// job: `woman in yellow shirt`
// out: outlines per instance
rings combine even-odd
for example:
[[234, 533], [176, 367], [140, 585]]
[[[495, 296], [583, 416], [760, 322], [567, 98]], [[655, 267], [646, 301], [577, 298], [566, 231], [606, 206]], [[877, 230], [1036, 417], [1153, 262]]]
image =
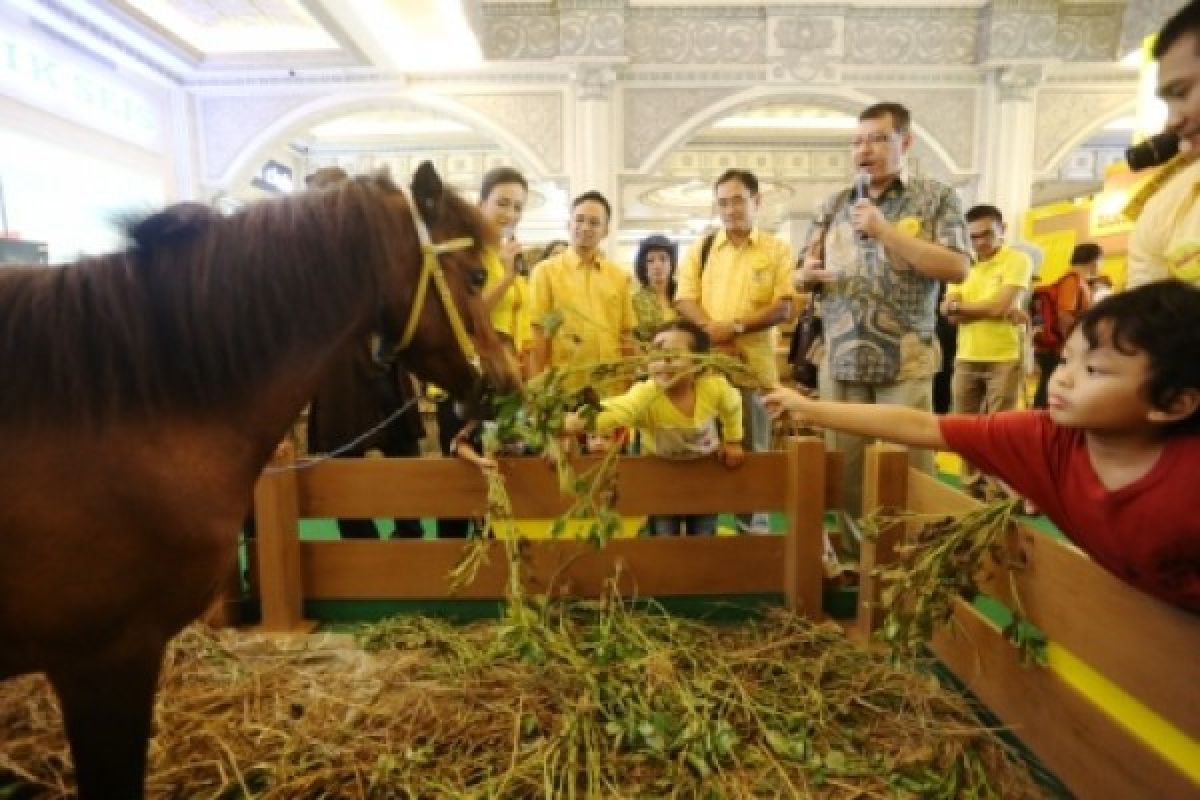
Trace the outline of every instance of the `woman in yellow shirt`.
[[512, 345], [514, 353], [525, 363], [525, 355], [531, 341], [528, 274], [522, 252], [523, 248], [515, 234], [527, 200], [528, 184], [521, 172], [504, 165], [488, 171], [483, 177], [479, 204], [482, 215], [503, 232], [500, 249], [487, 248], [482, 259], [489, 276], [482, 295], [484, 304], [489, 310], [494, 328]]
[[635, 336], [640, 342], [649, 343], [660, 326], [678, 316], [674, 308], [675, 274], [677, 251], [676, 244], [663, 235], [653, 235], [640, 242], [635, 261], [635, 272], [640, 285], [633, 297], [634, 312], [636, 319]]

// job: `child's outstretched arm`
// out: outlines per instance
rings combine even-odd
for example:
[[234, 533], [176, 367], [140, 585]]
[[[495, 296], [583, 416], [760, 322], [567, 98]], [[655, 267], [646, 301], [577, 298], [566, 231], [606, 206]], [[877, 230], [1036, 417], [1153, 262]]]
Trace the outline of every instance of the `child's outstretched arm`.
[[892, 405], [825, 402], [812, 400], [792, 390], [781, 388], [768, 393], [763, 400], [773, 419], [787, 414], [804, 424], [865, 436], [875, 437], [910, 446], [937, 450], [947, 449], [948, 445], [942, 435], [937, 415], [905, 407]]

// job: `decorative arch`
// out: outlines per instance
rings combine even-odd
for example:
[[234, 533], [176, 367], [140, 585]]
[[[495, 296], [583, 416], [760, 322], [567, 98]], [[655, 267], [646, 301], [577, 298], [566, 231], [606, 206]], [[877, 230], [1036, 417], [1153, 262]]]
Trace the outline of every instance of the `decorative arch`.
[[1035, 165], [1035, 178], [1044, 178], [1054, 174], [1069, 154], [1112, 121], [1135, 112], [1137, 101], [1135, 96], [1096, 115], [1085, 117], [1086, 122], [1057, 146], [1042, 164]]
[[[855, 90], [831, 88], [820, 92], [808, 92], [768, 87], [756, 87], [716, 100], [690, 116], [684, 124], [674, 129], [659, 142], [637, 166], [636, 171], [640, 174], [650, 174], [657, 169], [673, 150], [691, 140], [697, 133], [730, 113], [768, 103], [798, 101], [855, 115], [865, 107], [882, 100]], [[946, 174], [964, 174], [947, 150], [930, 131], [914, 120], [912, 130], [914, 137], [937, 158]]]
[[541, 179], [552, 173], [543, 158], [521, 140], [486, 116], [448, 97], [412, 92], [394, 94], [366, 93], [340, 93], [323, 96], [305, 103], [283, 114], [251, 139], [240, 149], [221, 173], [212, 188], [227, 190], [250, 179], [260, 156], [320, 122], [357, 112], [391, 108], [401, 104], [425, 111], [431, 111], [466, 125], [491, 138], [512, 155], [518, 166], [532, 178]]

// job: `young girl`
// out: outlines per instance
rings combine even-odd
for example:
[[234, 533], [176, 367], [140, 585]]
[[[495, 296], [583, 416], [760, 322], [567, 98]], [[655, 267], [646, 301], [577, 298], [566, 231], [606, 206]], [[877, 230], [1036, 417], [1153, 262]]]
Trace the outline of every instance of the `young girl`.
[[[591, 427], [596, 432], [606, 432], [622, 426], [638, 428], [644, 453], [672, 459], [696, 459], [714, 455], [730, 469], [740, 466], [744, 459], [741, 397], [722, 375], [700, 370], [692, 360], [674, 354], [707, 352], [710, 345], [709, 337], [700, 327], [685, 319], [676, 319], [661, 326], [653, 339], [652, 348], [663, 355], [650, 364], [650, 379], [639, 382], [623, 394], [605, 400]], [[717, 515], [651, 516], [650, 529], [656, 535], [678, 535], [682, 526], [688, 535], [713, 535], [716, 530]], [[588, 427], [582, 414], [573, 411], [564, 418], [564, 433], [577, 434]]]
[[1003, 412], [990, 415], [936, 415], [903, 407], [813, 401], [785, 388], [768, 394], [765, 402], [773, 416], [788, 414], [804, 423], [929, 449], [955, 451], [1034, 502], [1076, 544], [1117, 577], [1169, 603], [1200, 613], [1200, 493], [1195, 490], [1200, 470], [1200, 290], [1177, 281], [1162, 281], [1110, 296], [1087, 311], [1064, 345], [1062, 359], [1050, 378], [1048, 410]]

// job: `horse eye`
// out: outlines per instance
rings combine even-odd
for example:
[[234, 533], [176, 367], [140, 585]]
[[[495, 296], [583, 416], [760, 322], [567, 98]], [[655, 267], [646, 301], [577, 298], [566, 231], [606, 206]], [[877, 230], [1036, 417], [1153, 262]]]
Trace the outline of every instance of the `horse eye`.
[[483, 267], [471, 270], [469, 277], [469, 283], [472, 288], [476, 290], [482, 290], [487, 281], [487, 271]]

